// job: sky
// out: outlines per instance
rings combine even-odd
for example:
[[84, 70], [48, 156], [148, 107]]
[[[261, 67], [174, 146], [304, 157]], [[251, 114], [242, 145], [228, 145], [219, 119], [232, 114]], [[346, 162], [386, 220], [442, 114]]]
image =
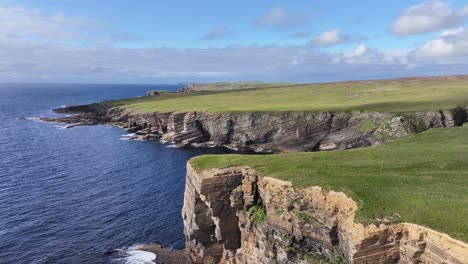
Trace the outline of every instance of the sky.
[[210, 0], [189, 1], [173, 0], [169, 1], [149, 0], [127, 1], [111, 0], [0, 0], [0, 82], [65, 82], [88, 83], [170, 83], [192, 81], [202, 82], [254, 80], [261, 81], [314, 82], [457, 74], [468, 74], [468, 2], [464, 0], [434, 0], [424, 1], [402, 0], [385, 1], [365, 0], [343, 1], [306, 0], [274, 1], [256, 0], [218, 1]]

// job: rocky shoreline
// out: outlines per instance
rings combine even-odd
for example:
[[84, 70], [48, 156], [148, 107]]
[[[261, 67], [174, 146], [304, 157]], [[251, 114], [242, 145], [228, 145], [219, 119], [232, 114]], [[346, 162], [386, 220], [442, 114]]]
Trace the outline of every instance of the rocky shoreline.
[[[349, 263], [463, 263], [468, 260], [467, 245], [440, 233], [407, 223], [394, 224], [386, 219], [369, 227], [353, 222], [357, 204], [343, 193], [324, 193], [319, 186], [297, 191], [289, 183], [266, 177], [249, 168], [239, 167], [197, 172], [188, 162], [183, 213], [186, 251], [170, 251], [154, 245], [144, 246], [141, 250], [157, 253], [157, 263], [287, 263], [314, 263], [331, 258]], [[44, 121], [66, 123], [68, 128], [77, 126], [105, 124], [123, 128], [133, 134], [129, 139], [156, 140], [173, 143], [180, 147], [191, 146], [197, 147], [220, 146], [242, 150], [253, 150], [259, 152], [290, 152], [338, 150], [379, 145], [387, 141], [433, 128], [461, 126], [468, 121], [468, 108], [460, 107], [450, 110], [403, 113], [349, 112], [299, 113], [295, 112], [271, 113], [212, 113], [196, 112], [144, 113], [105, 103], [55, 108], [54, 112], [68, 115], [60, 118], [40, 118]], [[304, 204], [296, 204], [291, 201], [302, 201]], [[258, 213], [251, 208], [262, 208]]]
[[42, 117], [42, 121], [68, 123], [67, 128], [78, 126], [106, 124], [123, 128], [134, 135], [129, 139], [156, 140], [173, 143], [180, 147], [192, 146], [197, 147], [214, 147], [219, 146], [237, 150], [250, 150], [258, 152], [296, 152], [347, 149], [377, 145], [409, 134], [418, 133], [432, 128], [460, 126], [468, 120], [468, 108], [460, 107], [451, 110], [399, 113], [363, 112], [323, 112], [319, 113], [305, 112], [225, 113], [190, 112], [145, 113], [119, 106], [115, 106], [107, 103], [97, 103], [88, 105], [70, 106], [52, 110], [56, 113], [69, 114], [65, 117], [53, 118]]

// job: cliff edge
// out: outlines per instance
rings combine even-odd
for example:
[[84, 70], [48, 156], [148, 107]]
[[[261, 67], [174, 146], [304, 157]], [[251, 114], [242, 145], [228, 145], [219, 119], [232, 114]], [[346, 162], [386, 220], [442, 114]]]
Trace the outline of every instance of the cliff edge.
[[187, 167], [186, 187], [182, 214], [186, 239], [186, 250], [193, 263], [318, 263], [326, 259], [336, 261], [331, 263], [443, 263], [463, 264], [468, 262], [468, 244], [438, 232], [412, 223], [396, 223], [383, 219], [377, 223], [364, 225], [354, 221], [358, 204], [343, 193], [325, 190], [316, 186], [298, 190], [289, 182], [267, 177], [248, 167], [230, 167], [222, 169], [212, 169], [199, 172], [188, 162]]
[[45, 121], [70, 123], [70, 127], [82, 125], [108, 124], [125, 128], [130, 133], [135, 133], [134, 138], [153, 140], [157, 139], [166, 142], [172, 142], [182, 147], [187, 146], [205, 147], [220, 146], [237, 149], [253, 150], [259, 152], [296, 152], [326, 150], [348, 149], [375, 145], [407, 135], [421, 132], [431, 128], [450, 127], [459, 126], [466, 122], [468, 117], [468, 108], [459, 107], [449, 110], [400, 113], [370, 112], [266, 112], [239, 113], [183, 112], [142, 112], [106, 103], [67, 107], [53, 110], [58, 113], [65, 113], [74, 115], [58, 118], [41, 118]]

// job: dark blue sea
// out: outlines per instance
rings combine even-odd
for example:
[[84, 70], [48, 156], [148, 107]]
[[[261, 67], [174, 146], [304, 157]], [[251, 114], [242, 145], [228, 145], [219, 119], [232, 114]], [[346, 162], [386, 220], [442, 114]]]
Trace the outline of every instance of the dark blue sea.
[[[116, 85], [0, 84], [0, 263], [107, 263], [119, 261], [110, 260], [109, 254], [117, 249], [124, 251], [148, 243], [154, 243], [180, 250], [184, 247], [183, 226], [181, 216], [185, 176], [185, 164], [188, 159], [206, 153], [227, 153], [222, 149], [177, 149], [157, 142], [125, 140], [125, 130], [108, 126], [93, 126], [65, 129], [63, 124], [44, 123], [35, 118], [43, 116], [57, 116], [49, 110], [65, 105], [84, 104], [104, 100], [140, 96], [148, 90], [159, 89], [177, 90], [179, 85]], [[132, 262], [124, 257], [120, 262]], [[28, 118], [23, 121], [16, 118]]]

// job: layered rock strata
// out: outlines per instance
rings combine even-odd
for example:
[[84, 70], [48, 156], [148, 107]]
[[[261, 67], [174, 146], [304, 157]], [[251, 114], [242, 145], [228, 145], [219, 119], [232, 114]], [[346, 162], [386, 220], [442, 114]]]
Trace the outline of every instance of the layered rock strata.
[[328, 191], [315, 187], [299, 190], [292, 187], [291, 183], [263, 176], [248, 167], [235, 167], [209, 170], [199, 173], [188, 162], [183, 212], [186, 251], [193, 263], [317, 263], [321, 260], [332, 259], [337, 263], [437, 263], [460, 264], [468, 263], [468, 245], [449, 236], [412, 223], [394, 223], [382, 221], [378, 224], [365, 225], [355, 222], [357, 204], [343, 193]]
[[167, 113], [142, 113], [102, 103], [82, 106], [74, 106], [55, 110], [55, 112], [77, 114], [61, 118], [42, 118], [47, 121], [72, 123], [72, 126], [80, 125], [109, 124], [126, 128], [131, 133], [135, 133], [134, 137], [142, 139], [159, 139], [165, 142], [171, 142], [181, 146], [222, 146], [238, 149], [248, 149], [258, 151], [265, 151], [288, 152], [347, 149], [374, 145], [409, 134], [418, 133], [431, 128], [459, 126], [468, 120], [467, 108], [458, 108], [451, 110], [403, 113], [355, 112], [323, 112], [319, 113], [305, 112], [238, 113], [177, 112]]

